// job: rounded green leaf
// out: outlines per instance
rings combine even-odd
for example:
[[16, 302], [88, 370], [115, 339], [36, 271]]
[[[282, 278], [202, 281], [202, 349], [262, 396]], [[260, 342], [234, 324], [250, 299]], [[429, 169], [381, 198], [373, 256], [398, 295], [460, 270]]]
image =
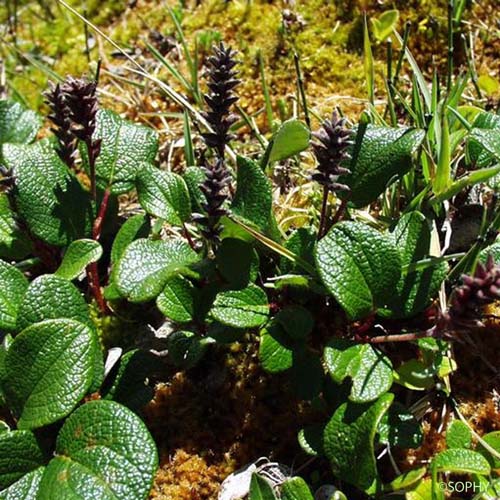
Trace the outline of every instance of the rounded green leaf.
[[196, 365], [203, 355], [207, 346], [203, 339], [192, 332], [186, 331], [177, 331], [170, 334], [167, 338], [167, 346], [169, 355], [173, 363], [178, 366], [187, 369], [191, 368]]
[[421, 445], [423, 437], [421, 426], [415, 417], [405, 406], [398, 402], [394, 402], [391, 406], [389, 410], [384, 416], [378, 428], [379, 438], [379, 443], [388, 444], [392, 447], [409, 448], [417, 448]]
[[92, 213], [88, 195], [78, 181], [58, 156], [49, 140], [45, 139], [28, 146], [22, 145], [6, 144], [3, 149], [4, 160], [8, 168], [13, 169], [15, 180], [15, 191], [16, 207], [19, 214], [25, 221], [32, 234], [44, 241], [55, 246], [65, 246], [75, 239], [84, 237], [90, 232]]
[[264, 231], [269, 228], [271, 219], [272, 197], [272, 190], [270, 182], [260, 166], [251, 160], [238, 156], [237, 161], [237, 189], [231, 207], [232, 211], [237, 215], [255, 224], [260, 230]]
[[456, 448], [470, 448], [472, 441], [472, 435], [471, 430], [466, 424], [459, 420], [453, 420], [447, 429], [446, 434], [446, 442], [447, 446], [451, 449]]
[[256, 473], [253, 473], [251, 477], [250, 486], [249, 496], [249, 500], [277, 500], [272, 487], [270, 483], [264, 478], [260, 476]]
[[434, 457], [432, 464], [438, 472], [472, 473], [487, 475], [491, 472], [490, 463], [479, 453], [471, 450], [455, 448], [443, 451]]
[[21, 303], [28, 286], [28, 281], [22, 273], [15, 267], [1, 260], [0, 261], [0, 329], [7, 331], [14, 331], [16, 328], [18, 313]]
[[[382, 315], [394, 318], [405, 318], [414, 316], [426, 308], [436, 296], [443, 281], [446, 277], [448, 270], [447, 262], [441, 262], [422, 270], [414, 271], [402, 274], [393, 295], [388, 304], [388, 310], [381, 311]], [[419, 212], [411, 212], [402, 216], [398, 222], [393, 233], [394, 241], [400, 255], [402, 266], [407, 266], [417, 262], [422, 259], [429, 257], [431, 234], [429, 225], [424, 215]]]
[[7, 194], [5, 193], [0, 193], [0, 258], [4, 258], [7, 260], [18, 260], [23, 258], [32, 252], [32, 243], [21, 230], [18, 226]]
[[300, 477], [292, 477], [284, 482], [281, 488], [281, 500], [314, 500], [313, 496], [306, 482]]
[[66, 318], [75, 320], [90, 326], [93, 326], [90, 316], [88, 306], [82, 294], [72, 283], [61, 277], [54, 275], [43, 275], [38, 277], [30, 283], [21, 303], [19, 310], [17, 325], [17, 329], [21, 331], [29, 326], [44, 320], [53, 319]]
[[192, 283], [182, 276], [171, 276], [167, 281], [163, 290], [157, 298], [156, 303], [159, 310], [169, 319], [175, 322], [182, 323], [190, 322], [194, 316], [195, 289]]
[[356, 137], [356, 143], [353, 147], [353, 158], [349, 166], [351, 174], [340, 177], [340, 181], [346, 184], [352, 189], [349, 193], [349, 201], [357, 207], [362, 207], [367, 205], [378, 197], [390, 183], [408, 172], [411, 168], [413, 157], [425, 137], [425, 131], [419, 129], [382, 127], [369, 125], [364, 132], [361, 137]]
[[315, 424], [304, 428], [299, 431], [298, 437], [298, 441], [301, 447], [307, 455], [316, 456], [320, 456], [324, 455], [323, 444], [324, 424]]
[[357, 222], [341, 222], [333, 227], [318, 243], [316, 251], [316, 263], [321, 278], [328, 290], [335, 298], [343, 308], [351, 320], [357, 319], [368, 315], [377, 307], [384, 306], [392, 294], [401, 274], [401, 265], [399, 255], [391, 239], [368, 226]]
[[5, 357], [5, 380], [3, 384], [7, 403], [18, 419], [18, 428], [23, 429], [32, 429], [53, 423], [69, 414], [87, 392], [93, 380], [96, 345], [95, 334], [89, 327], [79, 322], [67, 319], [57, 319], [44, 321], [30, 326], [15, 338]]
[[341, 479], [365, 491], [371, 489], [378, 481], [378, 475], [374, 450], [374, 441], [378, 426], [383, 416], [389, 408], [394, 395], [387, 393], [375, 402], [368, 404], [358, 404], [350, 402], [343, 403], [336, 411], [326, 426], [324, 432], [324, 451], [331, 464], [334, 474]]
[[132, 412], [120, 404], [110, 401], [92, 401], [80, 407], [67, 419], [58, 435], [56, 447], [57, 456], [48, 465], [43, 476], [37, 500], [64, 500], [75, 498], [86, 500], [143, 500], [148, 496], [158, 464], [158, 456], [154, 442], [143, 422]]
[[185, 182], [182, 177], [174, 173], [161, 170], [148, 164], [142, 164], [139, 168], [136, 181], [136, 185], [139, 202], [146, 212], [156, 217], [163, 219], [167, 222], [174, 225], [180, 225], [188, 219], [191, 213], [189, 193]]
[[18, 480], [27, 473], [31, 472], [44, 463], [44, 456], [35, 436], [32, 432], [21, 430], [19, 431], [5, 431], [0, 433], [0, 490], [6, 488]]
[[179, 239], [165, 241], [159, 240], [138, 239], [134, 241], [127, 247], [119, 261], [114, 275], [115, 283], [121, 295], [127, 298], [132, 302], [144, 302], [156, 298], [164, 288], [169, 277], [179, 273], [200, 259], [187, 243]]
[[218, 249], [216, 257], [216, 261], [218, 269], [224, 278], [233, 289], [243, 288], [256, 279], [259, 271], [259, 258], [257, 253], [251, 244], [242, 240], [234, 238], [225, 238]]
[[0, 492], [0, 500], [36, 500], [39, 489], [39, 487], [44, 470], [44, 467], [40, 467], [26, 474], [6, 489]]
[[125, 221], [117, 233], [113, 242], [111, 253], [111, 261], [113, 264], [117, 263], [128, 245], [133, 241], [140, 238], [144, 238], [148, 236], [150, 229], [150, 225], [149, 218], [143, 214], [136, 214]]
[[[93, 138], [102, 140], [100, 152], [95, 165], [98, 183], [103, 189], [111, 186], [112, 194], [120, 194], [133, 189], [138, 170], [144, 162], [150, 163], [154, 162], [158, 149], [158, 135], [153, 129], [125, 120], [115, 113], [109, 110], [102, 109], [97, 112], [96, 128]], [[81, 148], [85, 166], [88, 170], [88, 162], [86, 148]]]
[[291, 368], [293, 363], [293, 347], [291, 344], [290, 339], [279, 324], [274, 322], [261, 331], [259, 350], [259, 359], [265, 371], [272, 373], [276, 373], [285, 371]]
[[284, 329], [291, 338], [295, 340], [305, 340], [312, 330], [314, 325], [314, 320], [311, 313], [305, 308], [301, 306], [294, 305], [283, 308], [276, 316], [275, 319]]
[[266, 157], [268, 154], [269, 163], [286, 159], [301, 152], [309, 147], [310, 132], [306, 125], [299, 120], [291, 119], [282, 123], [278, 129], [273, 135], [269, 144], [269, 148], [266, 152]]
[[233, 290], [219, 293], [216, 297], [210, 313], [213, 318], [223, 324], [237, 328], [250, 328], [260, 326], [268, 320], [269, 307], [266, 294], [262, 289], [257, 286], [252, 284], [246, 288], [239, 290]]
[[[482, 441], [484, 442], [492, 448], [498, 453], [500, 453], [500, 431], [493, 431], [482, 436]], [[497, 456], [493, 456], [480, 442], [477, 450], [487, 458], [490, 463], [492, 468], [496, 469], [500, 469], [500, 460]]]
[[425, 476], [426, 472], [426, 467], [421, 467], [419, 468], [410, 470], [402, 474], [394, 479], [385, 489], [392, 491], [400, 491], [409, 489], [415, 487], [421, 480]]
[[393, 379], [393, 370], [391, 361], [380, 351], [369, 344], [358, 344], [342, 339], [332, 339], [325, 348], [324, 357], [327, 368], [333, 380], [340, 385], [346, 377], [352, 378], [352, 386], [349, 399], [356, 402], [367, 402], [375, 400], [382, 394], [390, 389]]
[[0, 153], [2, 144], [7, 143], [14, 143], [25, 144], [31, 142], [35, 139], [42, 122], [42, 118], [33, 111], [25, 109], [20, 103], [10, 100], [0, 100]]
[[85, 271], [85, 268], [90, 264], [99, 260], [102, 255], [102, 248], [98, 241], [88, 239], [79, 239], [81, 240], [76, 240], [71, 243], [65, 253], [61, 264], [55, 273], [57, 275], [68, 280], [72, 280], [76, 278]]

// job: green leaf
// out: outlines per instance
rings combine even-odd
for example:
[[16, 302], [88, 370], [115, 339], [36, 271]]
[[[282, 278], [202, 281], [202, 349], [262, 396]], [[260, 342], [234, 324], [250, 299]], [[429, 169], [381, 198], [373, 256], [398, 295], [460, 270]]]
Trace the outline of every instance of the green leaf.
[[70, 413], [86, 393], [93, 381], [95, 353], [97, 347], [94, 332], [87, 326], [76, 321], [65, 319], [43, 321], [29, 327], [16, 337], [7, 353], [5, 361], [6, 377], [4, 385], [5, 395], [10, 408], [18, 419], [18, 429], [33, 429], [56, 422]]
[[500, 82], [492, 76], [487, 74], [482, 74], [484, 75], [479, 76], [477, 82], [481, 90], [487, 94], [485, 95], [491, 96], [497, 93], [500, 89]]
[[88, 196], [78, 181], [59, 157], [48, 140], [42, 140], [31, 145], [25, 146], [6, 144], [3, 149], [5, 163], [7, 167], [13, 169], [15, 180], [15, 197], [17, 210], [19, 214], [26, 222], [33, 235], [54, 246], [66, 246], [75, 239], [84, 237], [89, 233], [91, 224], [92, 214]]
[[27, 110], [20, 104], [14, 101], [8, 100], [0, 100], [0, 154], [2, 144], [7, 143], [11, 143], [26, 144], [31, 142], [35, 139], [42, 122], [41, 117], [31, 110]]
[[500, 239], [497, 239], [494, 243], [486, 248], [480, 252], [479, 257], [479, 261], [486, 263], [487, 260], [489, 255], [491, 254], [495, 262], [498, 263], [500, 262]]
[[88, 265], [99, 260], [102, 255], [102, 248], [98, 241], [88, 239], [83, 239], [79, 240], [76, 240], [71, 243], [65, 253], [61, 264], [54, 274], [68, 280], [73, 280], [82, 274]]
[[237, 189], [230, 209], [237, 215], [254, 224], [262, 231], [269, 229], [271, 219], [272, 197], [272, 188], [269, 180], [258, 164], [248, 159], [238, 156], [237, 161]]
[[301, 306], [293, 305], [292, 306], [288, 306], [281, 310], [275, 317], [275, 321], [280, 324], [290, 337], [295, 340], [304, 340], [312, 331], [314, 324], [314, 320], [312, 314], [305, 308]]
[[[493, 431], [482, 436], [482, 440], [488, 445], [499, 453], [500, 453], [500, 431]], [[490, 464], [493, 469], [500, 469], [500, 460], [498, 457], [494, 456], [485, 448], [479, 443], [477, 450], [479, 452], [488, 460]]]
[[[316, 243], [316, 234], [312, 229], [303, 227], [293, 232], [284, 245], [286, 249], [290, 251], [313, 266], [314, 264], [314, 260], [313, 256]], [[294, 273], [303, 272], [303, 269], [299, 265], [292, 262], [287, 258], [281, 256], [280, 264], [280, 268], [283, 273]]]
[[399, 254], [390, 238], [363, 224], [356, 222], [342, 222], [335, 225], [318, 243], [315, 258], [320, 277], [328, 290], [335, 298], [343, 308], [351, 320], [358, 319], [368, 315], [377, 307], [383, 307], [390, 298], [400, 278], [401, 266]]
[[154, 396], [154, 390], [148, 383], [148, 379], [157, 367], [159, 358], [151, 352], [135, 349], [124, 354], [117, 365], [108, 376], [109, 378], [116, 369], [116, 375], [108, 389], [100, 390], [104, 399], [111, 399], [123, 405], [136, 412], [140, 411]]
[[435, 384], [436, 370], [435, 366], [429, 366], [417, 359], [411, 359], [401, 364], [397, 369], [394, 375], [394, 378], [396, 382], [412, 390], [424, 390], [432, 388]]
[[210, 313], [213, 318], [223, 324], [239, 328], [251, 328], [260, 326], [268, 320], [269, 307], [266, 294], [262, 289], [255, 285], [251, 284], [246, 288], [234, 291], [232, 290], [219, 293], [216, 297]]
[[375, 37], [379, 42], [385, 41], [392, 33], [393, 29], [395, 29], [399, 18], [399, 11], [395, 9], [393, 10], [388, 10], [384, 12], [377, 18], [371, 18], [370, 20], [372, 24], [372, 30]]
[[196, 365], [203, 356], [207, 346], [206, 342], [203, 342], [203, 339], [192, 332], [188, 331], [177, 331], [170, 334], [167, 338], [167, 346], [169, 355], [174, 364], [185, 369], [189, 369]]
[[39, 444], [35, 436], [32, 432], [23, 430], [17, 431], [5, 431], [0, 433], [0, 490], [6, 488], [26, 474], [36, 469], [44, 463], [44, 456]]
[[159, 310], [170, 320], [180, 323], [184, 323], [192, 321], [194, 316], [195, 300], [195, 289], [192, 283], [182, 276], [172, 276], [167, 281], [163, 290], [157, 298], [156, 303]]
[[392, 491], [400, 491], [409, 489], [415, 487], [421, 480], [425, 476], [426, 472], [426, 467], [421, 467], [419, 468], [410, 470], [404, 473], [393, 480], [385, 489]]
[[111, 260], [112, 264], [117, 263], [128, 245], [133, 241], [140, 238], [144, 238], [148, 236], [150, 231], [150, 222], [148, 217], [143, 214], [136, 214], [125, 221], [117, 233], [113, 242], [111, 253]]
[[417, 448], [422, 444], [423, 436], [420, 425], [412, 413], [407, 410], [400, 402], [394, 402], [384, 416], [378, 428], [379, 436], [379, 441], [384, 444], [389, 444], [393, 447], [408, 448]]
[[143, 422], [130, 410], [112, 401], [92, 401], [80, 407], [67, 419], [58, 435], [56, 447], [57, 456], [51, 460], [43, 475], [37, 500], [66, 500], [70, 498], [108, 500], [143, 500], [147, 498], [150, 491], [158, 464], [158, 456], [154, 442]]
[[39, 489], [39, 485], [44, 471], [44, 467], [40, 467], [26, 474], [20, 479], [4, 490], [0, 492], [0, 500], [36, 500]]
[[295, 119], [291, 119], [282, 123], [278, 129], [273, 135], [269, 143], [268, 149], [265, 154], [268, 159], [268, 163], [272, 163], [277, 161], [281, 161], [297, 154], [309, 147], [310, 132], [306, 125], [300, 121]]
[[120, 294], [132, 302], [144, 302], [156, 298], [161, 292], [170, 277], [186, 270], [188, 266], [198, 261], [199, 257], [190, 247], [187, 243], [179, 239], [172, 239], [167, 241], [157, 240], [137, 239], [128, 246], [118, 262], [115, 277], [115, 282]]
[[353, 158], [349, 166], [351, 174], [340, 177], [340, 182], [346, 183], [351, 189], [348, 200], [357, 207], [363, 207], [375, 200], [386, 188], [390, 182], [396, 180], [396, 176], [400, 177], [407, 173], [411, 168], [413, 157], [425, 137], [425, 131], [416, 129], [380, 127], [369, 125], [362, 136], [355, 140], [361, 142], [358, 153]]
[[285, 371], [291, 368], [293, 364], [293, 346], [290, 341], [290, 339], [286, 334], [281, 326], [273, 321], [269, 326], [261, 331], [259, 350], [259, 359], [264, 370], [270, 373], [277, 373]]
[[202, 203], [203, 205], [206, 201], [206, 198], [200, 188], [204, 181], [206, 177], [205, 173], [200, 167], [190, 166], [184, 171], [183, 178], [187, 186], [189, 192], [191, 203], [191, 211], [199, 213], [203, 211]]
[[468, 137], [466, 153], [469, 160], [474, 166], [481, 168], [490, 166], [496, 160], [497, 162], [500, 158], [500, 116], [496, 114], [487, 112], [481, 111], [476, 116], [472, 124], [472, 128]]
[[298, 441], [302, 449], [309, 455], [316, 456], [320, 456], [324, 455], [323, 444], [323, 439], [324, 429], [325, 425], [321, 424], [314, 424], [306, 427], [300, 430], [298, 436]]
[[370, 489], [378, 482], [378, 475], [374, 453], [374, 441], [378, 426], [383, 416], [389, 408], [393, 399], [393, 394], [387, 393], [371, 404], [358, 404], [350, 402], [345, 402], [337, 409], [325, 428], [324, 433], [324, 447], [325, 453], [331, 464], [334, 474], [343, 480], [365, 491]]
[[472, 436], [470, 428], [466, 424], [459, 420], [454, 420], [447, 429], [446, 434], [446, 442], [447, 446], [451, 449], [458, 448], [470, 448], [472, 441]]
[[439, 472], [466, 473], [473, 473], [486, 475], [490, 474], [491, 469], [487, 460], [480, 453], [466, 449], [450, 449], [441, 452], [435, 456], [432, 462], [432, 466]]
[[0, 261], [0, 329], [11, 332], [15, 331], [17, 322], [18, 312], [25, 293], [28, 287], [28, 281], [22, 273], [15, 267], [1, 260]]
[[[152, 129], [123, 119], [111, 110], [98, 110], [96, 130], [93, 138], [102, 140], [101, 149], [95, 165], [98, 185], [104, 189], [110, 187], [113, 194], [120, 194], [131, 190], [134, 186], [137, 173], [143, 162], [150, 163], [154, 162], [158, 149], [158, 137], [156, 132]], [[85, 167], [88, 169], [88, 160], [85, 150], [83, 154]]]
[[93, 328], [93, 326], [88, 307], [82, 294], [73, 284], [65, 279], [55, 275], [42, 275], [31, 282], [25, 294], [20, 306], [17, 324], [17, 330], [21, 331], [29, 326], [44, 320], [66, 318], [81, 322]]
[[375, 349], [369, 344], [359, 344], [343, 339], [336, 338], [331, 340], [325, 348], [324, 357], [327, 368], [333, 380], [338, 384], [342, 383], [347, 376], [352, 379], [352, 387], [349, 399], [355, 402], [367, 402], [375, 400], [382, 394], [390, 389], [393, 379], [391, 361], [381, 352]]
[[272, 487], [268, 481], [256, 473], [253, 473], [251, 478], [249, 496], [249, 500], [277, 500], [272, 488]]
[[290, 371], [290, 375], [293, 389], [298, 398], [304, 400], [312, 400], [320, 394], [322, 388], [324, 371], [320, 359], [317, 354], [305, 349], [301, 346], [303, 348], [296, 348], [293, 353], [293, 364]]
[[282, 484], [281, 489], [281, 500], [314, 500], [313, 496], [306, 482], [300, 477], [292, 477]]
[[[389, 302], [387, 311], [381, 311], [381, 315], [396, 318], [405, 318], [414, 316], [425, 309], [437, 294], [441, 285], [447, 274], [448, 266], [446, 262], [440, 262], [421, 271], [410, 272], [401, 276], [392, 297]], [[430, 249], [431, 233], [427, 219], [419, 212], [411, 212], [402, 216], [396, 226], [393, 234], [396, 247], [398, 249], [402, 266], [408, 266], [428, 257]]]
[[186, 185], [182, 177], [174, 173], [161, 170], [143, 162], [138, 169], [136, 184], [139, 202], [144, 210], [151, 215], [163, 219], [170, 224], [175, 225], [180, 225], [189, 219], [191, 214], [189, 193]]
[[242, 240], [234, 238], [225, 238], [218, 249], [216, 257], [216, 261], [218, 269], [232, 289], [240, 289], [245, 287], [256, 279], [259, 271], [259, 257], [252, 245]]
[[0, 258], [4, 258], [7, 260], [19, 260], [31, 253], [32, 248], [31, 241], [25, 236], [19, 228], [12, 210], [10, 204], [8, 196], [4, 193], [0, 193]]

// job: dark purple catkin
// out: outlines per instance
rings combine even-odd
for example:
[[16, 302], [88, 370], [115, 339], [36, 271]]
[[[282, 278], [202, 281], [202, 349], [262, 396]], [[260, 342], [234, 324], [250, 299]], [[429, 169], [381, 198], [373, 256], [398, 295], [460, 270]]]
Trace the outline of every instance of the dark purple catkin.
[[473, 276], [466, 275], [462, 276], [462, 285], [455, 289], [451, 296], [450, 303], [450, 307], [448, 313], [451, 320], [457, 322], [462, 322], [463, 320], [474, 319], [477, 317], [480, 307], [500, 299], [500, 267], [496, 265], [491, 254], [488, 257], [486, 264], [478, 263]]
[[231, 107], [238, 99], [233, 89], [240, 83], [236, 78], [237, 72], [233, 69], [237, 63], [234, 57], [236, 53], [221, 43], [213, 48], [214, 54], [209, 59], [209, 92], [204, 96], [208, 109], [204, 116], [213, 131], [202, 134], [205, 144], [215, 150], [216, 158], [212, 161], [206, 161], [204, 169], [206, 177], [200, 188], [205, 195], [206, 201], [202, 206], [205, 212], [204, 214], [194, 214], [194, 220], [203, 226], [202, 233], [207, 240], [217, 243], [221, 231], [220, 218], [228, 212], [222, 207], [229, 196], [229, 187], [231, 176], [226, 168], [224, 155], [226, 146], [233, 136], [229, 131], [230, 127], [236, 122], [237, 116], [231, 113]]
[[64, 96], [64, 100], [69, 111], [69, 119], [71, 123], [70, 131], [73, 135], [86, 144], [87, 148], [90, 173], [92, 199], [96, 200], [95, 162], [100, 152], [101, 143], [101, 139], [92, 139], [96, 128], [96, 120], [98, 109], [98, 101], [96, 93], [97, 87], [97, 82], [83, 79], [76, 79], [69, 77], [61, 87], [62, 92]]
[[94, 81], [88, 81], [84, 79], [77, 79], [69, 77], [61, 87], [67, 107], [69, 110], [69, 118], [71, 121], [71, 132], [79, 139], [88, 143], [91, 139], [96, 127], [96, 117], [98, 109], [98, 102], [96, 92], [98, 84]]
[[66, 103], [64, 94], [59, 83], [55, 85], [51, 83], [48, 91], [44, 94], [46, 102], [50, 109], [50, 113], [48, 117], [54, 125], [50, 128], [58, 140], [58, 144], [56, 151], [60, 158], [65, 162], [68, 167], [73, 168], [75, 164], [75, 159], [77, 151], [77, 146], [75, 137], [71, 131], [71, 121], [69, 117], [70, 113], [69, 109]]
[[348, 149], [351, 144], [352, 132], [345, 127], [345, 119], [339, 117], [335, 110], [331, 120], [325, 120], [322, 124], [320, 129], [312, 134], [315, 140], [311, 144], [318, 163], [316, 169], [312, 175], [311, 178], [332, 192], [339, 191], [349, 191], [349, 186], [337, 182], [339, 176], [350, 173], [349, 169], [340, 165], [346, 160], [350, 158]]
[[210, 91], [203, 96], [209, 110], [203, 114], [213, 131], [203, 133], [203, 138], [207, 146], [215, 149], [219, 158], [223, 158], [225, 148], [228, 143], [233, 137], [229, 132], [230, 127], [238, 120], [237, 115], [231, 113], [230, 108], [238, 99], [234, 91], [235, 87], [241, 82], [236, 78], [237, 74], [234, 68], [237, 63], [235, 57], [237, 53], [230, 48], [226, 48], [222, 42], [218, 46], [214, 46], [213, 51], [213, 55], [207, 60], [210, 66], [208, 86]]

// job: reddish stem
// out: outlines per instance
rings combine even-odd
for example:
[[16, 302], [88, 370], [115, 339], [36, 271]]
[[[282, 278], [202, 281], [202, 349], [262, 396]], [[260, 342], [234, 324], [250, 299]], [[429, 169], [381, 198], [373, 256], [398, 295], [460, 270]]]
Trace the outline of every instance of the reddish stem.
[[329, 190], [327, 186], [323, 186], [323, 195], [321, 212], [317, 238], [318, 240], [321, 239], [325, 231], [326, 217], [327, 208], [328, 204], [328, 198]]
[[99, 280], [99, 275], [97, 261], [88, 265], [86, 270], [90, 288], [98, 306], [102, 314], [107, 314], [107, 307], [102, 291]]
[[183, 231], [186, 238], [191, 248], [196, 251], [196, 246], [190, 235], [185, 223], [183, 223]]
[[[100, 284], [99, 272], [97, 263], [95, 262], [87, 266], [87, 275], [90, 289], [102, 314], [106, 314], [108, 310], [102, 291]], [[103, 224], [109, 204], [110, 194], [109, 187], [104, 192], [97, 216], [94, 222], [92, 230], [92, 238], [97, 242], [100, 238]]]
[[92, 234], [93, 239], [97, 241], [100, 239], [101, 232], [104, 219], [108, 208], [110, 196], [110, 191], [108, 187], [104, 192], [102, 200], [100, 206], [99, 211], [93, 225]]

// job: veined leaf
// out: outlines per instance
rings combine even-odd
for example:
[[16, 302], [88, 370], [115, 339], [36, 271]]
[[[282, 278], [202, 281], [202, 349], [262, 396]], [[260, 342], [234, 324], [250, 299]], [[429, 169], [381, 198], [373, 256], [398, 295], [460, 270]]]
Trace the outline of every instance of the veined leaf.
[[76, 240], [71, 243], [65, 253], [61, 264], [55, 273], [56, 275], [69, 280], [73, 280], [83, 273], [88, 265], [99, 260], [102, 255], [102, 248], [98, 241], [88, 239], [83, 239], [79, 240]]
[[198, 261], [199, 257], [184, 241], [177, 239], [165, 241], [157, 240], [137, 239], [127, 247], [119, 261], [114, 276], [116, 285], [121, 295], [132, 302], [144, 302], [156, 298], [164, 288], [169, 277], [186, 270], [188, 266]]

